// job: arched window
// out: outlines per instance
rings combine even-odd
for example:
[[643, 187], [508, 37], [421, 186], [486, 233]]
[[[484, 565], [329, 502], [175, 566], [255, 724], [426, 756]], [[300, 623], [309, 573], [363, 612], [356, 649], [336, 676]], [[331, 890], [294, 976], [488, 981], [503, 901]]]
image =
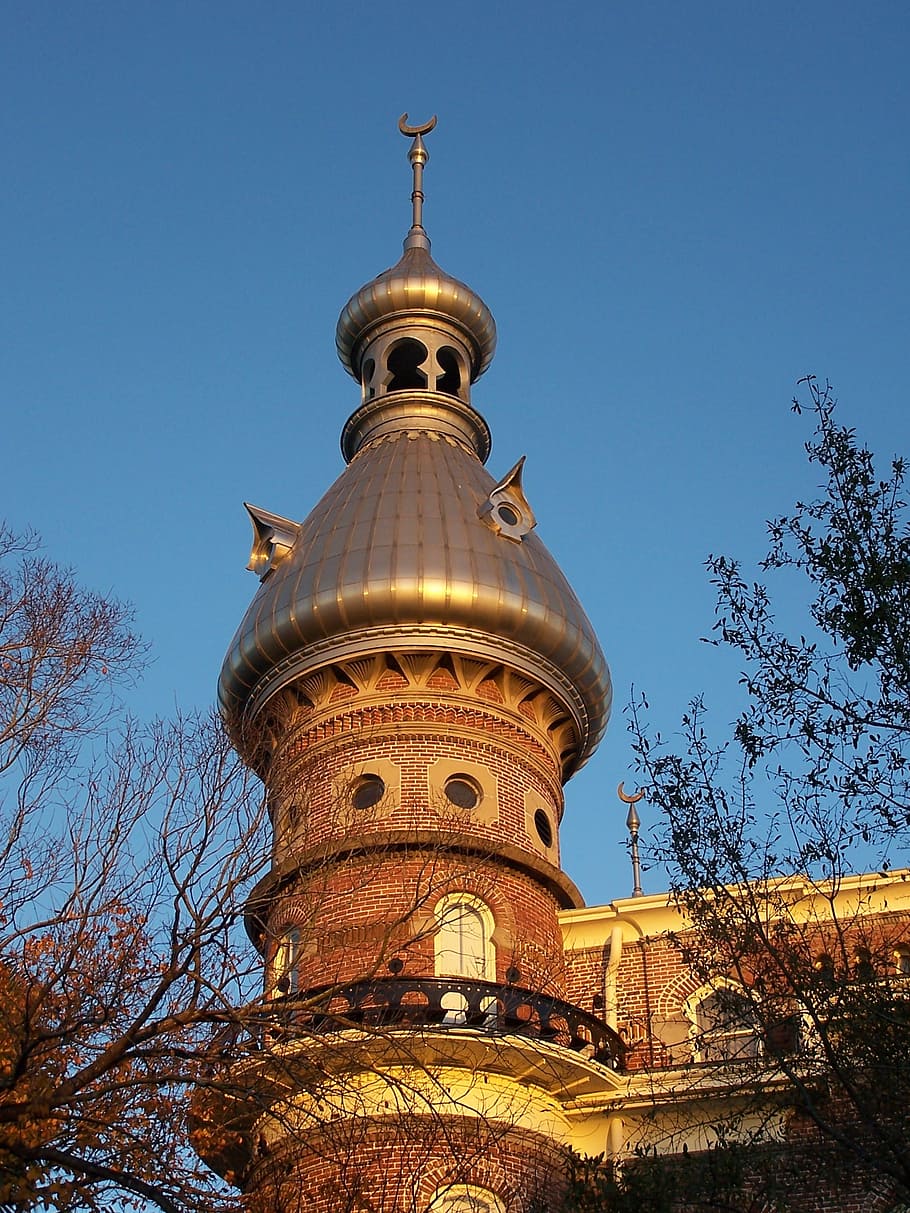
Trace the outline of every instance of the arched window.
[[372, 399], [375, 395], [375, 388], [372, 384], [375, 368], [375, 361], [371, 358], [367, 358], [363, 364], [361, 374], [361, 379], [364, 397], [366, 399]]
[[492, 937], [495, 924], [489, 908], [479, 899], [463, 894], [454, 894], [441, 899], [436, 908], [438, 928], [435, 937], [435, 970], [437, 976], [454, 976], [477, 980], [495, 980], [495, 955]]
[[[494, 981], [496, 976], [495, 951], [492, 937], [495, 925], [490, 909], [479, 899], [467, 894], [452, 894], [443, 898], [436, 906], [437, 929], [435, 937], [435, 970], [437, 977], [459, 978], [474, 981]], [[456, 989], [449, 989], [442, 994], [441, 1003], [444, 1014], [443, 1023], [451, 1028], [467, 1024], [468, 1000], [465, 994]], [[481, 1010], [489, 1017], [495, 1017], [496, 999], [492, 996], [481, 1003]]]
[[451, 1186], [436, 1193], [429, 1206], [430, 1213], [505, 1213], [505, 1206], [497, 1196], [489, 1190], [471, 1185], [459, 1185]]
[[278, 940], [273, 959], [273, 996], [293, 994], [299, 990], [300, 930], [295, 927], [285, 930]]
[[693, 1041], [694, 1060], [722, 1062], [753, 1058], [761, 1055], [761, 1039], [756, 1013], [747, 996], [739, 987], [730, 983], [706, 988], [693, 995], [685, 1004], [685, 1012], [691, 1023], [690, 1033]]
[[833, 982], [835, 979], [835, 966], [834, 961], [831, 955], [827, 953], [821, 953], [816, 956], [813, 967], [819, 979], [824, 982]]
[[876, 979], [876, 972], [871, 953], [867, 947], [860, 947], [855, 950], [853, 958], [853, 976], [859, 981], [870, 981]]
[[895, 971], [898, 976], [904, 978], [910, 978], [910, 945], [902, 944], [895, 949]]

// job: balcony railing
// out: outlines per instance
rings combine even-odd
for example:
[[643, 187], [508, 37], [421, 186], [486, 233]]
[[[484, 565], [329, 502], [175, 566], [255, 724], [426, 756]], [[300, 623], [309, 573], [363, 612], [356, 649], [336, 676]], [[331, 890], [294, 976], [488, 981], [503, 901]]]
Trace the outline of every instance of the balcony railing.
[[394, 977], [362, 981], [341, 987], [327, 986], [277, 998], [263, 1015], [263, 1028], [272, 1041], [299, 1035], [337, 1032], [354, 1027], [373, 1029], [431, 1027], [455, 1032], [467, 1029], [497, 1035], [516, 1035], [552, 1042], [618, 1070], [623, 1067], [625, 1047], [619, 1035], [596, 1017], [567, 1002], [517, 986], [457, 978], [408, 978]]

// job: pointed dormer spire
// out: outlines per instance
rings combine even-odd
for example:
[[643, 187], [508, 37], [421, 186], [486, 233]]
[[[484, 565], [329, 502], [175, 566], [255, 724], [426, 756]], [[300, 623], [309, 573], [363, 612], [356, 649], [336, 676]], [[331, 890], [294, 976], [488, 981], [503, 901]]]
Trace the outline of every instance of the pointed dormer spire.
[[414, 126], [408, 125], [408, 114], [404, 113], [399, 120], [399, 129], [405, 136], [414, 139], [408, 155], [413, 170], [412, 209], [412, 225], [404, 244], [405, 250], [417, 247], [429, 250], [430, 242], [422, 223], [422, 214], [424, 198], [423, 187], [423, 169], [429, 158], [423, 139], [423, 135], [430, 133], [438, 122], [436, 114], [426, 123]]

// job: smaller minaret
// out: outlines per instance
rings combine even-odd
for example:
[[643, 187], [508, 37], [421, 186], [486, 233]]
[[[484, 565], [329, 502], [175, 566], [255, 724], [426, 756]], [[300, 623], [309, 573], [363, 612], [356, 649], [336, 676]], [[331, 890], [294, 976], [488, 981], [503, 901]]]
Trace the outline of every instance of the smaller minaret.
[[635, 806], [643, 798], [644, 792], [640, 790], [636, 795], [630, 796], [624, 793], [624, 783], [620, 782], [617, 789], [619, 799], [628, 806], [626, 824], [629, 835], [630, 854], [633, 873], [633, 897], [643, 896], [639, 848], [640, 817]]

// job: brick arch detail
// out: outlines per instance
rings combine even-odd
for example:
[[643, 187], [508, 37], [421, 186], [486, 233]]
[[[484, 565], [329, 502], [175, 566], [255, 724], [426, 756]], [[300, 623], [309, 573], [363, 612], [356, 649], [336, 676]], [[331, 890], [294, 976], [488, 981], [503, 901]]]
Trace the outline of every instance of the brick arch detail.
[[312, 923], [304, 908], [297, 903], [295, 899], [284, 899], [281, 904], [281, 913], [268, 923], [266, 930], [267, 938], [276, 939], [283, 933], [290, 929], [297, 928], [302, 930], [311, 928]]
[[438, 1160], [428, 1166], [421, 1177], [417, 1193], [418, 1205], [421, 1213], [428, 1208], [440, 1189], [453, 1184], [470, 1185], [486, 1189], [501, 1200], [512, 1213], [514, 1195], [505, 1170], [501, 1163], [491, 1157], [477, 1157], [467, 1168], [461, 1163]]
[[703, 984], [694, 974], [687, 972], [682, 972], [670, 980], [659, 992], [655, 1001], [655, 1012], [660, 1016], [669, 1018], [681, 1014], [685, 1003]]

